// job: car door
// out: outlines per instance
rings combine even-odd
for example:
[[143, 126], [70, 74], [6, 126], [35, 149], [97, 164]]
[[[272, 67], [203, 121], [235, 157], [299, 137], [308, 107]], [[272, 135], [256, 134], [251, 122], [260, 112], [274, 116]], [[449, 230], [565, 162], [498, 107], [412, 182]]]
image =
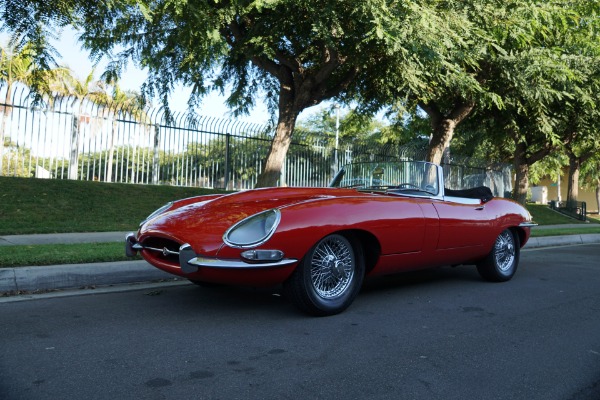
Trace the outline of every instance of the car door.
[[439, 216], [439, 237], [437, 247], [438, 250], [454, 249], [474, 247], [478, 247], [487, 242], [487, 238], [490, 234], [490, 221], [483, 202], [477, 199], [453, 198], [447, 198], [443, 201], [435, 202], [433, 204]]

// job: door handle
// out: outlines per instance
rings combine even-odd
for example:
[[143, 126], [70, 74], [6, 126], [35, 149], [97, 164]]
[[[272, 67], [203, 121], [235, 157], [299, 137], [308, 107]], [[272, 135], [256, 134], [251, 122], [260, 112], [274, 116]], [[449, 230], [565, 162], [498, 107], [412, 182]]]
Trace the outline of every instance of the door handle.
[[477, 207], [474, 209], [480, 211], [485, 209], [485, 205], [482, 205]]

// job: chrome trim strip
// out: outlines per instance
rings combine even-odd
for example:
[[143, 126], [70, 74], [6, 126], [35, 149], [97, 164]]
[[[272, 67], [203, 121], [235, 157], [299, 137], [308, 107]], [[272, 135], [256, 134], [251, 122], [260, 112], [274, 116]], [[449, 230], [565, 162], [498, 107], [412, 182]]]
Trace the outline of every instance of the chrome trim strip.
[[519, 227], [534, 227], [539, 225], [537, 223], [529, 222], [523, 222], [519, 224]]
[[134, 248], [138, 249], [142, 250], [141, 249], [153, 251], [161, 253], [166, 256], [169, 255], [179, 255], [179, 252], [170, 250], [166, 247], [162, 248], [158, 248], [146, 246], [140, 245], [142, 244], [137, 243], [134, 247]]
[[451, 196], [444, 196], [444, 200], [448, 202], [465, 205], [477, 205], [477, 206], [481, 205], [481, 200], [479, 199], [467, 198]]
[[235, 260], [231, 259], [227, 260], [198, 256], [189, 260], [188, 264], [194, 265], [200, 267], [216, 268], [237, 269], [271, 268], [289, 265], [297, 262], [299, 260], [293, 259], [283, 259], [277, 262], [265, 263], [249, 263], [239, 260]]
[[160, 248], [145, 246], [138, 242], [133, 233], [131, 233], [126, 236], [126, 243], [130, 249], [135, 251], [146, 250], [158, 252], [163, 254], [164, 256], [173, 255], [179, 256], [180, 252], [171, 250], [166, 247]]

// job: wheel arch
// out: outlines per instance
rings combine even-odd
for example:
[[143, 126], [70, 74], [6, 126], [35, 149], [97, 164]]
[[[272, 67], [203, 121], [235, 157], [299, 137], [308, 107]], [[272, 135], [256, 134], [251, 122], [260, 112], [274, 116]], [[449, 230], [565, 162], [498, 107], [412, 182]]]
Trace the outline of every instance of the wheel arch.
[[514, 226], [508, 229], [516, 236], [519, 241], [519, 248], [523, 248], [526, 236], [526, 235], [525, 231], [521, 228]]
[[381, 246], [378, 239], [371, 233], [364, 230], [353, 229], [349, 230], [344, 230], [332, 233], [340, 234], [353, 241], [361, 246], [364, 258], [365, 268], [365, 274], [367, 274], [374, 268], [378, 261], [381, 253]]

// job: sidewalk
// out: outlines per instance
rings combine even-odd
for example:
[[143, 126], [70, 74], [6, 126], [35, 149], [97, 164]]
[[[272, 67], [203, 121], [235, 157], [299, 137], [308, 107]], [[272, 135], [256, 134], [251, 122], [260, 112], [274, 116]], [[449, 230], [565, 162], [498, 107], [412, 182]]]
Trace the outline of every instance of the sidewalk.
[[[95, 286], [147, 282], [159, 280], [174, 280], [174, 276], [151, 266], [146, 261], [129, 261], [86, 264], [76, 264], [7, 268], [0, 268], [0, 295], [4, 293], [16, 293], [24, 291], [38, 291], [62, 289], [71, 289]], [[127, 232], [101, 232], [97, 233], [76, 233], [33, 235], [22, 235], [0, 236], [0, 251], [7, 251], [11, 245], [28, 245], [106, 242], [124, 242]], [[579, 234], [574, 235], [539, 237], [530, 238], [524, 249], [527, 249], [582, 244], [600, 243], [600, 234]], [[598, 224], [572, 224], [555, 226], [540, 226], [532, 229], [569, 228], [575, 227], [579, 228], [598, 227]]]
[[0, 246], [21, 245], [63, 244], [82, 243], [99, 243], [124, 241], [125, 237], [128, 232], [93, 232], [89, 233], [69, 233], [47, 234], [17, 235], [12, 235], [0, 236]]

